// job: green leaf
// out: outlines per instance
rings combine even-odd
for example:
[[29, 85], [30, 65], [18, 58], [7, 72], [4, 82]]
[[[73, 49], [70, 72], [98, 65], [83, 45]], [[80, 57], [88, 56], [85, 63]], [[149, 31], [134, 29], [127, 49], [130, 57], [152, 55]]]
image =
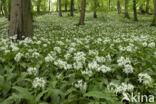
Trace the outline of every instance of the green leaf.
[[105, 98], [106, 95], [104, 93], [97, 91], [91, 91], [83, 95], [86, 97], [90, 97], [101, 98]]
[[34, 102], [34, 98], [29, 91], [25, 88], [20, 87], [16, 86], [12, 88], [15, 89], [17, 91], [19, 96], [27, 101], [28, 101], [29, 104], [36, 104]]

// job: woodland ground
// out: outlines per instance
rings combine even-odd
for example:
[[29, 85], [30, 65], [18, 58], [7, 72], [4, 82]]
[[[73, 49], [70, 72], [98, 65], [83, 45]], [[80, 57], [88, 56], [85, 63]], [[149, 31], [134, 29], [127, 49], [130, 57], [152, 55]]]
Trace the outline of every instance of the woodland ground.
[[0, 68], [3, 70], [0, 70], [0, 103], [9, 104], [13, 104], [14, 101], [17, 104], [21, 104], [21, 102], [32, 104], [40, 103], [49, 104], [79, 104], [103, 104], [120, 104], [124, 93], [138, 93], [156, 96], [156, 85], [155, 81], [156, 73], [156, 63], [155, 65], [156, 57], [156, 28], [150, 26], [153, 16], [145, 15], [139, 15], [139, 22], [134, 22], [131, 18], [130, 20], [123, 18], [123, 16], [112, 13], [106, 14], [99, 14], [98, 19], [93, 19], [92, 13], [87, 13], [85, 23], [86, 25], [79, 27], [75, 25], [78, 23], [79, 15], [77, 14], [73, 17], [69, 17], [67, 13], [61, 18], [55, 13], [48, 13], [43, 15], [34, 17], [34, 31], [35, 37], [32, 39], [26, 39], [22, 41], [11, 42], [7, 37], [9, 24], [5, 18], [0, 17]]

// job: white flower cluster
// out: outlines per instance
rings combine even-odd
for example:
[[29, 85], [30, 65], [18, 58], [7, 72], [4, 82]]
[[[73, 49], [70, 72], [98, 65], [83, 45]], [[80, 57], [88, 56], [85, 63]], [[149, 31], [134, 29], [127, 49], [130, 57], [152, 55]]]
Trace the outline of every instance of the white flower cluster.
[[22, 56], [24, 56], [23, 53], [19, 53], [21, 52], [17, 53], [15, 57], [14, 58], [15, 61], [18, 62], [21, 60]]
[[77, 88], [81, 90], [82, 91], [86, 91], [87, 87], [87, 83], [82, 80], [78, 80], [75, 84], [75, 88]]
[[56, 59], [50, 54], [48, 54], [45, 58], [45, 62], [52, 62]]
[[133, 73], [133, 68], [131, 64], [131, 60], [130, 62], [129, 58], [126, 58], [122, 56], [117, 60], [119, 66], [124, 66], [123, 70], [126, 74]]
[[31, 75], [37, 75], [38, 71], [37, 68], [33, 67], [29, 67], [27, 70], [28, 74]]
[[119, 85], [115, 83], [111, 82], [108, 86], [108, 89], [118, 94], [119, 93], [130, 92], [134, 90], [134, 86], [132, 84], [128, 83], [121, 83], [121, 85]]
[[85, 58], [86, 54], [83, 52], [78, 52], [74, 54], [74, 59], [77, 63], [82, 62], [80, 63], [85, 63], [86, 57]]
[[138, 74], [139, 79], [138, 79], [140, 83], [142, 83], [146, 85], [151, 83], [152, 81], [152, 80], [151, 76], [146, 73], [142, 73]]
[[67, 70], [72, 68], [72, 65], [68, 64], [67, 62], [60, 59], [59, 59], [55, 61], [54, 64], [55, 65], [59, 67], [61, 69]]
[[46, 81], [42, 78], [36, 77], [33, 81], [33, 87], [36, 88], [40, 88], [44, 89], [45, 87]]
[[81, 71], [82, 75], [85, 75], [92, 76], [93, 72], [90, 70], [86, 69], [85, 71]]
[[141, 44], [145, 47], [147, 47], [154, 48], [155, 46], [155, 42], [152, 42], [148, 44], [149, 43], [145, 42]]
[[111, 68], [104, 65], [103, 65], [99, 67], [98, 67], [97, 71], [101, 71], [102, 73], [106, 73], [111, 71]]

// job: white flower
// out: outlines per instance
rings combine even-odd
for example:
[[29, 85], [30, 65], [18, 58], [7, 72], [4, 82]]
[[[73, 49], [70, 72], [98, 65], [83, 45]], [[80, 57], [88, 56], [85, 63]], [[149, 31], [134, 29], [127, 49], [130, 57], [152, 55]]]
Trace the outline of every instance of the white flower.
[[99, 69], [96, 70], [101, 71], [104, 73], [110, 72], [111, 70], [111, 68], [104, 65], [101, 66], [97, 68]]
[[82, 74], [85, 75], [92, 76], [93, 72], [90, 70], [86, 69], [85, 71], [81, 71]]
[[153, 42], [152, 42], [148, 44], [148, 47], [154, 48], [155, 47], [155, 43]]
[[122, 56], [117, 60], [119, 66], [124, 66], [122, 65], [130, 64], [132, 62], [128, 59], [130, 58], [126, 58]]
[[78, 52], [74, 54], [74, 59], [77, 63], [80, 62], [85, 63], [86, 57], [85, 58], [86, 54], [83, 52]]
[[58, 52], [56, 53], [61, 53], [61, 48], [59, 47], [54, 47], [54, 51]]
[[44, 89], [45, 87], [46, 81], [42, 78], [37, 77], [33, 80], [33, 84], [32, 82], [34, 88], [40, 88]]
[[147, 42], [144, 42], [142, 45], [145, 47], [148, 45]]
[[133, 69], [132, 65], [128, 64], [127, 64], [123, 67], [125, 67], [123, 70], [126, 74], [133, 73]]
[[99, 65], [99, 63], [98, 65], [96, 61], [94, 61], [88, 64], [88, 68], [92, 70], [94, 69], [98, 69]]
[[76, 82], [78, 83], [74, 84], [76, 85], [74, 86], [82, 91], [86, 91], [87, 87], [87, 83], [82, 80], [80, 80]]
[[28, 74], [31, 75], [36, 75], [38, 73], [37, 68], [33, 67], [31, 67], [27, 69]]
[[106, 61], [105, 57], [102, 57], [96, 56], [96, 59], [95, 60], [100, 63], [104, 63]]
[[15, 61], [18, 62], [22, 59], [20, 58], [24, 55], [21, 53], [20, 53], [16, 54], [16, 56], [14, 58]]
[[140, 83], [142, 83], [146, 85], [146, 84], [150, 84], [152, 81], [152, 80], [151, 76], [146, 73], [141, 73], [139, 74], [138, 75], [139, 79], [138, 79]]
[[45, 57], [45, 62], [52, 62], [56, 59], [53, 57], [52, 57], [49, 53], [48, 56]]
[[83, 68], [83, 64], [81, 62], [77, 62], [73, 64], [74, 69], [79, 70]]
[[32, 55], [32, 57], [37, 58], [40, 54], [38, 52], [34, 52]]

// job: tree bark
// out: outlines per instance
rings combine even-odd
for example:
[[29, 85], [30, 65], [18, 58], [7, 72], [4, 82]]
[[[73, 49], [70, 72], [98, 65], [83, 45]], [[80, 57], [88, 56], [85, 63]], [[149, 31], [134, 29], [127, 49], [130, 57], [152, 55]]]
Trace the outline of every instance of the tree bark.
[[40, 10], [41, 0], [38, 0], [37, 3], [37, 13], [40, 13]]
[[69, 11], [68, 10], [67, 8], [68, 6], [67, 0], [65, 0], [65, 12]]
[[137, 14], [136, 4], [136, 0], [133, 0], [133, 7], [134, 17], [134, 21], [138, 21]]
[[118, 14], [121, 14], [121, 9], [120, 0], [118, 0], [117, 3]]
[[13, 36], [17, 35], [17, 40], [21, 40], [25, 38], [26, 37], [30, 37], [30, 39], [33, 35], [32, 17], [31, 8], [31, 0], [12, 0], [11, 3], [11, 17], [9, 31], [9, 36]]
[[6, 5], [6, 0], [1, 0], [2, 4], [2, 10], [4, 11], [4, 15], [7, 19], [8, 17], [8, 13]]
[[139, 9], [140, 9], [140, 13], [143, 14], [145, 14], [145, 10], [143, 9], [143, 5], [141, 5]]
[[152, 22], [151, 26], [155, 26], [156, 28], [156, 0], [153, 0], [154, 8], [154, 15], [153, 22]]
[[149, 0], [146, 0], [146, 13], [149, 14]]
[[79, 23], [78, 25], [85, 25], [84, 20], [85, 20], [85, 16], [86, 4], [86, 0], [82, 0], [81, 9], [81, 11]]
[[71, 4], [70, 13], [71, 16], [74, 16], [74, 0], [71, 0]]
[[58, 12], [58, 8], [59, 0], [57, 0], [56, 5], [56, 12]]
[[62, 17], [62, 11], [61, 0], [59, 0], [59, 16]]
[[51, 0], [49, 0], [49, 13], [51, 10]]
[[111, 10], [111, 0], [109, 0], [109, 10]]
[[128, 11], [128, 2], [130, 1], [126, 0], [125, 1], [125, 18], [130, 19], [130, 17]]
[[97, 18], [97, 2], [98, 1], [94, 0], [94, 12], [93, 17], [96, 18]]

